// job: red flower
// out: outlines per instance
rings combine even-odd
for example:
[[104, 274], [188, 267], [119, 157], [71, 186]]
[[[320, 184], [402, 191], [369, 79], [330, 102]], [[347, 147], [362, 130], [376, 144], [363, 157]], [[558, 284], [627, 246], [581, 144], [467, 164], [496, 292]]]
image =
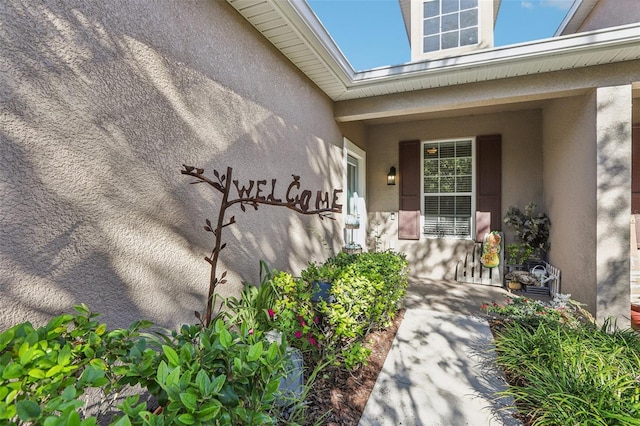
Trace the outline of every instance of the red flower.
[[295, 333], [295, 337], [299, 339], [300, 337], [301, 339], [302, 333], [300, 331], [296, 331]]
[[304, 320], [300, 320], [300, 324], [303, 328], [306, 324]]
[[249, 335], [253, 335], [254, 334], [254, 330], [253, 328], [249, 330], [248, 333]]
[[487, 303], [483, 303], [481, 306], [481, 309], [484, 310], [488, 308], [488, 304]]
[[273, 318], [275, 315], [275, 313], [273, 309], [269, 308], [268, 310], [268, 314], [270, 318]]
[[314, 320], [313, 320], [315, 324], [318, 324], [319, 323], [319, 319], [318, 317], [314, 317]]
[[312, 337], [309, 337], [309, 343], [313, 346], [317, 346], [318, 344], [316, 340]]

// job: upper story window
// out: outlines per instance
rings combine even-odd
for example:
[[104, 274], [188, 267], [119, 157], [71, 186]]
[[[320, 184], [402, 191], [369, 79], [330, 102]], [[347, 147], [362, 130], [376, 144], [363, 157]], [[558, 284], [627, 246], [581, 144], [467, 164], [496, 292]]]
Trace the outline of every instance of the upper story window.
[[479, 43], [479, 21], [478, 0], [425, 0], [423, 4], [423, 53], [435, 52], [441, 50], [475, 45]]
[[469, 238], [472, 234], [472, 208], [474, 200], [473, 185], [473, 139], [468, 139], [448, 141], [428, 142], [423, 143], [423, 226], [423, 234], [428, 237], [448, 237]]

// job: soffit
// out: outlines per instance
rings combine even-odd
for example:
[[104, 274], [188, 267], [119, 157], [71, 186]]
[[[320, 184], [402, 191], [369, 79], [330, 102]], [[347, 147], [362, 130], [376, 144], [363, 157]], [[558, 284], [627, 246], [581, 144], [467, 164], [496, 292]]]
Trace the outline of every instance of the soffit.
[[640, 59], [640, 24], [634, 24], [608, 29], [557, 37], [533, 42], [495, 48], [432, 61], [425, 61], [372, 69], [356, 73], [305, 0], [226, 0], [248, 21], [334, 101], [363, 98], [484, 81]]

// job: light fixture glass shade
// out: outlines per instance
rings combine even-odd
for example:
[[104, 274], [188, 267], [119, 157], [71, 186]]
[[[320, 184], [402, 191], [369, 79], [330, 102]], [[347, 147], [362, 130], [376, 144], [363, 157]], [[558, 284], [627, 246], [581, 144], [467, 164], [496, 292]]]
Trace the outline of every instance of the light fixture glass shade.
[[396, 169], [393, 165], [390, 169], [388, 174], [387, 175], [387, 185], [395, 185], [396, 183]]

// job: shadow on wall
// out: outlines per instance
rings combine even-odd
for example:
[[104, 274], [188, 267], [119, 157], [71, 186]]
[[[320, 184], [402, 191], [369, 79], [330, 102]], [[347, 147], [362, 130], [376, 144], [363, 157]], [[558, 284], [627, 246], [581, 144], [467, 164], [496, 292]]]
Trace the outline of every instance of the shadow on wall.
[[[598, 272], [597, 303], [598, 321], [609, 315], [615, 315], [623, 312], [625, 318], [629, 316], [630, 280], [629, 225], [631, 207], [630, 203], [631, 191], [630, 185], [631, 177], [630, 151], [631, 147], [631, 126], [623, 120], [613, 120], [615, 124], [606, 130], [597, 142], [598, 176], [597, 182], [598, 212], [597, 217], [598, 225], [597, 243], [600, 248], [598, 255]], [[598, 104], [598, 115], [606, 117], [617, 116], [620, 112], [609, 109], [621, 107], [608, 102]]]
[[398, 250], [406, 253], [412, 267], [411, 271], [411, 275], [417, 277], [425, 277], [435, 279], [454, 279], [457, 263], [464, 260], [465, 256], [473, 249], [474, 241], [469, 240], [457, 239], [426, 238], [420, 241], [411, 241], [407, 240], [398, 242]]
[[474, 249], [474, 241], [459, 239], [427, 238], [420, 240], [397, 240], [398, 224], [397, 214], [392, 220], [389, 212], [374, 212], [369, 215], [369, 226], [367, 232], [368, 249], [372, 251], [377, 250], [386, 250], [391, 248], [395, 251], [406, 254], [409, 261], [411, 277], [426, 277], [434, 279], [454, 279], [457, 263], [464, 260], [466, 255]]
[[[3, 108], [0, 130], [0, 191], [3, 199], [0, 209], [0, 283], [2, 290], [0, 330], [25, 319], [39, 324], [80, 302], [101, 313], [110, 327], [121, 327], [143, 317], [168, 326], [194, 321], [193, 311], [203, 309], [210, 267], [203, 259], [214, 245], [208, 234], [201, 230], [206, 218], [213, 219], [218, 210], [216, 195], [179, 174], [182, 162], [211, 170], [232, 166], [238, 180], [276, 179], [284, 185], [296, 173], [311, 191], [341, 187], [341, 150], [325, 141], [339, 140], [337, 130], [326, 130], [332, 111], [326, 110], [327, 121], [316, 116], [325, 99], [306, 88], [307, 83], [265, 45], [265, 40], [246, 34], [246, 26], [226, 4], [185, 5], [181, 10], [174, 3], [150, 4], [24, 4], [14, 1], [1, 5], [4, 31], [0, 36], [0, 52], [9, 72], [0, 89]], [[221, 267], [230, 271], [231, 282], [225, 293], [237, 292], [242, 278], [256, 283], [261, 258], [276, 268], [298, 271], [309, 260], [322, 260], [329, 255], [307, 229], [312, 228], [328, 241], [341, 234], [338, 222], [300, 216], [287, 209], [262, 206], [258, 211], [236, 212], [237, 225], [224, 236], [229, 248], [221, 254]], [[248, 38], [244, 43], [263, 56], [248, 66], [242, 57], [216, 58], [215, 35], [207, 32], [222, 28]], [[245, 89], [254, 99], [218, 81], [244, 66], [262, 92]], [[197, 24], [181, 39], [171, 40], [171, 32], [158, 29], [158, 22], [170, 23], [179, 11]], [[305, 94], [307, 103], [272, 105], [269, 90], [281, 97]], [[191, 39], [201, 40], [198, 49], [209, 49], [211, 60], [188, 55]], [[286, 69], [281, 73], [262, 74], [270, 61]], [[265, 74], [274, 86], [263, 88]], [[212, 36], [204, 42], [193, 34]]]

